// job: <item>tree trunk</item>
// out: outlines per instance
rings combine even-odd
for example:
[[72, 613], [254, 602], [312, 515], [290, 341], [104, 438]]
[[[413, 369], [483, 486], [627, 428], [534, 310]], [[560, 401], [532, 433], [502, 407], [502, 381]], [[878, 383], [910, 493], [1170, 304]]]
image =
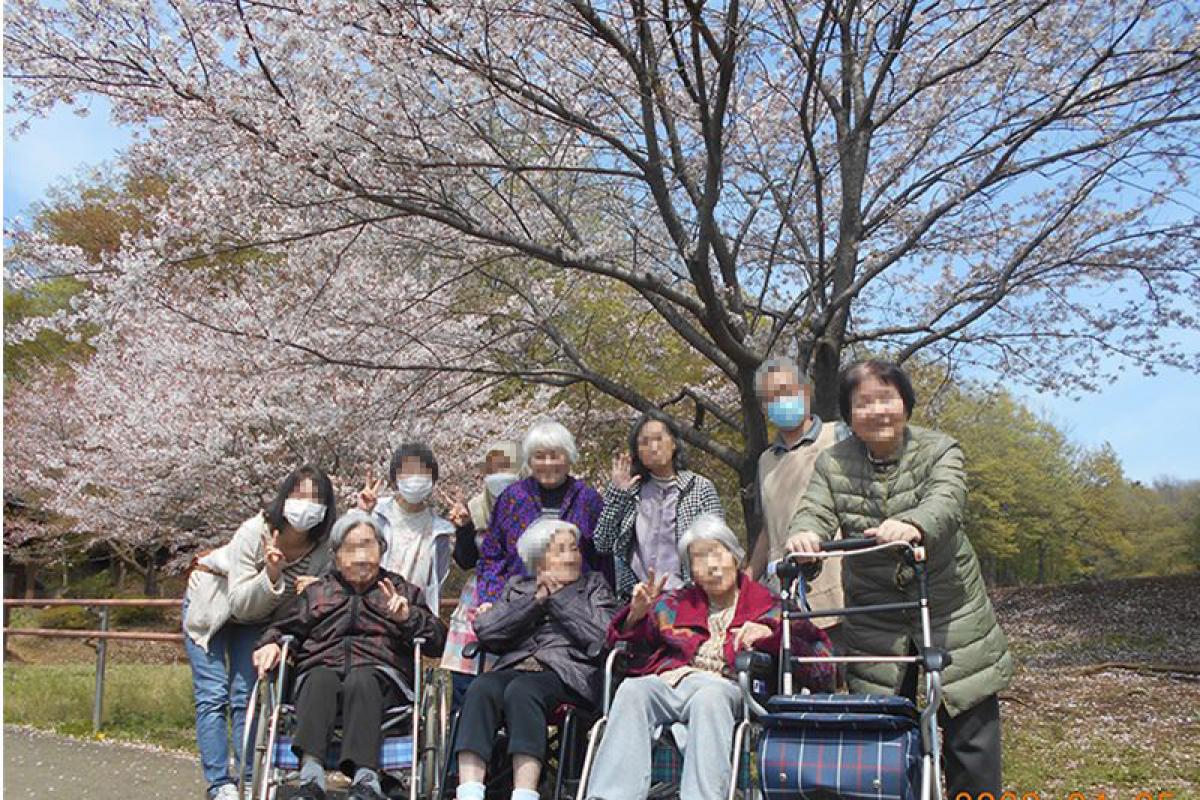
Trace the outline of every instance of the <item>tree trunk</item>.
[[159, 596], [158, 574], [158, 566], [152, 555], [146, 567], [144, 578], [144, 596], [151, 598], [155, 598]]
[[840, 418], [838, 407], [838, 383], [840, 368], [840, 348], [836, 348], [825, 339], [816, 343], [813, 350], [810, 374], [813, 385], [813, 404], [812, 411], [824, 421], [834, 421]]
[[758, 458], [767, 445], [767, 432], [766, 421], [761, 411], [754, 379], [754, 370], [741, 369], [740, 389], [744, 426], [744, 456], [738, 472], [740, 495], [747, 537], [747, 552], [752, 553], [757, 540], [763, 529], [764, 523], [761, 506], [758, 500], [758, 479], [757, 472]]
[[38, 569], [37, 563], [31, 561], [24, 564], [24, 596], [27, 600], [36, 598], [36, 589]]

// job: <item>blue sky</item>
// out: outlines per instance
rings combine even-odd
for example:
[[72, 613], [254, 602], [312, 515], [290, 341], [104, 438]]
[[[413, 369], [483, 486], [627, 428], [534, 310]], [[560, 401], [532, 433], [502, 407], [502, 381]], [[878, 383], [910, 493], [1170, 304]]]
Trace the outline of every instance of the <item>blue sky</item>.
[[[1047, 416], [1077, 443], [1093, 447], [1108, 441], [1120, 457], [1128, 476], [1148, 483], [1159, 477], [1200, 479], [1200, 376], [1173, 369], [1152, 377], [1129, 373], [1096, 394], [1077, 400], [1041, 394], [1012, 383], [1009, 388], [1041, 415]], [[13, 139], [10, 120], [6, 119], [3, 160], [3, 213], [5, 221], [28, 216], [30, 204], [43, 198], [49, 186], [108, 160], [132, 141], [132, 133], [111, 123], [106, 102], [97, 98], [91, 105], [91, 114], [84, 118], [61, 106], [47, 118], [35, 121], [27, 132]], [[1194, 351], [1200, 351], [1200, 332], [1186, 332], [1177, 337]]]

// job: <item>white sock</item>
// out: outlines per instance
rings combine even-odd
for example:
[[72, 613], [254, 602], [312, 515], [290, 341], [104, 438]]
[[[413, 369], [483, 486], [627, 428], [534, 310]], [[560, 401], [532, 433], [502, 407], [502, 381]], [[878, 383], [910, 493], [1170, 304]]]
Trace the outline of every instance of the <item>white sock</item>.
[[484, 800], [485, 796], [485, 787], [483, 783], [475, 782], [467, 782], [461, 784], [457, 787], [455, 796], [456, 800]]
[[540, 800], [538, 792], [534, 790], [524, 789], [513, 789], [511, 796], [511, 800]]

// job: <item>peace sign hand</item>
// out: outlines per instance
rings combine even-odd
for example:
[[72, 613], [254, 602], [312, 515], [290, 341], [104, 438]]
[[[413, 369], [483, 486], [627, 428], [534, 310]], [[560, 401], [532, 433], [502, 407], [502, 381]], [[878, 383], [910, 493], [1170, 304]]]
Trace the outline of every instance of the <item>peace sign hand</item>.
[[285, 560], [285, 555], [278, 545], [279, 532], [272, 530], [269, 536], [264, 533], [262, 541], [265, 563], [265, 569], [270, 582], [274, 584], [278, 582], [281, 576]]
[[411, 613], [411, 606], [406, 596], [400, 595], [389, 578], [384, 578], [380, 584], [384, 598], [388, 615], [397, 622], [403, 623], [408, 621]]
[[462, 528], [470, 522], [471, 516], [463, 491], [456, 488], [452, 497], [444, 492], [439, 492], [441, 499], [449, 508], [447, 519], [457, 528]]
[[368, 470], [366, 476], [363, 488], [359, 493], [357, 499], [359, 509], [369, 513], [373, 511], [378, 499], [380, 493], [386, 485], [386, 481], [381, 478], [377, 480], [374, 479], [373, 471]]
[[633, 491], [639, 484], [641, 476], [632, 474], [632, 459], [628, 453], [621, 453], [613, 456], [611, 479], [613, 486], [622, 491]]
[[664, 589], [668, 577], [666, 573], [656, 580], [655, 570], [651, 569], [648, 573], [647, 580], [639, 583], [635, 586], [632, 594], [629, 611], [626, 618], [626, 625], [632, 626], [645, 617], [654, 606]]

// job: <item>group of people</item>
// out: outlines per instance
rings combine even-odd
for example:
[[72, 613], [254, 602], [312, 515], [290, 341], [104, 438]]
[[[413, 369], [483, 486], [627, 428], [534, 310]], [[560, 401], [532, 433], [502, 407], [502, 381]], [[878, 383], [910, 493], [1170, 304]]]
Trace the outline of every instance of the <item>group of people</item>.
[[[688, 470], [681, 434], [667, 419], [645, 415], [632, 426], [627, 451], [616, 455], [604, 495], [571, 473], [579, 454], [571, 433], [556, 421], [537, 421], [521, 442], [496, 442], [483, 449], [483, 489], [469, 500], [454, 499], [444, 519], [433, 508], [439, 466], [430, 448], [415, 442], [397, 448], [384, 479], [367, 481], [350, 511], [338, 519], [332, 483], [318, 468], [305, 465], [286, 478], [269, 508], [244, 523], [230, 543], [197, 559], [185, 600], [184, 625], [194, 680], [198, 741], [210, 798], [235, 798], [237, 778], [229, 773], [226, 713], [240, 734], [252, 681], [278, 664], [282, 637], [295, 637], [298, 727], [292, 744], [301, 760], [299, 798], [325, 797], [325, 755], [339, 707], [345, 724], [339, 768], [351, 778], [351, 799], [383, 798], [378, 765], [382, 709], [411, 696], [412, 642], [417, 636], [452, 676], [454, 704], [461, 712], [454, 748], [459, 800], [483, 800], [488, 767], [502, 754], [512, 759], [513, 800], [535, 800], [552, 713], [559, 704], [598, 705], [604, 652], [625, 641], [629, 660], [595, 758], [586, 796], [600, 800], [644, 798], [650, 789], [652, 745], [657, 731], [670, 729], [684, 755], [681, 797], [704, 799], [724, 796], [731, 776], [731, 739], [743, 705], [732, 675], [735, 656], [744, 649], [777, 652], [781, 636], [781, 607], [766, 564], [790, 552], [808, 555], [836, 536], [919, 543], [927, 549], [934, 643], [950, 652], [940, 718], [949, 795], [997, 790], [1000, 784], [1000, 726], [997, 693], [1011, 679], [1012, 663], [983, 586], [977, 559], [962, 527], [967, 491], [961, 449], [949, 436], [908, 424], [916, 401], [910, 381], [897, 365], [874, 360], [852, 365], [841, 376], [839, 407], [844, 424], [821, 420], [810, 412], [811, 389], [794, 362], [783, 357], [764, 362], [755, 379], [763, 410], [779, 434], [759, 460], [758, 489], [765, 529], [750, 555], [727, 523], [713, 481]], [[792, 647], [803, 655], [908, 655], [921, 643], [919, 621], [905, 612], [815, 619], [792, 625]], [[828, 562], [807, 593], [814, 610], [913, 599], [912, 573], [893, 555], [870, 554], [838, 570]], [[852, 663], [845, 677], [851, 691], [916, 695], [917, 672], [894, 662]], [[453, 562], [472, 573], [446, 626], [438, 617], [441, 588]], [[815, 691], [833, 691], [837, 671], [819, 661], [798, 675], [800, 685]], [[508, 728], [507, 754], [492, 753], [499, 726]], [[481, 656], [463, 653], [475, 641]]]

